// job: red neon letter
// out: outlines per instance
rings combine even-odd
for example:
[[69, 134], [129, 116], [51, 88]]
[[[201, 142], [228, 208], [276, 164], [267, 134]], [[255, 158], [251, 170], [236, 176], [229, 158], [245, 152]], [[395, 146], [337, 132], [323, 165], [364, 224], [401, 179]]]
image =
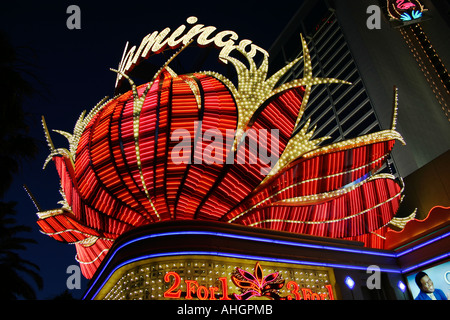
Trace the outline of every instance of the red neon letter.
[[321, 300], [320, 297], [320, 295], [316, 293], [312, 293], [311, 296], [311, 300]]
[[202, 300], [206, 300], [208, 297], [209, 293], [208, 289], [204, 286], [199, 286], [197, 290], [197, 295], [198, 299]]
[[[292, 294], [294, 294], [294, 299], [297, 300], [302, 300], [302, 298], [299, 292], [298, 291], [299, 288], [297, 283], [293, 281], [289, 281], [286, 287], [288, 290], [292, 287], [294, 288], [291, 291]], [[292, 300], [292, 296], [288, 296], [288, 300]]]
[[219, 299], [221, 300], [231, 300], [228, 296], [227, 278], [225, 277], [220, 277], [219, 280], [222, 284], [222, 294], [223, 294], [222, 298]]
[[325, 287], [327, 288], [329, 295], [330, 300], [335, 300], [334, 297], [332, 287], [331, 285], [326, 285]]
[[211, 287], [209, 288], [210, 290], [210, 300], [216, 300], [215, 297], [215, 292], [219, 290], [219, 288], [217, 287]]
[[164, 297], [167, 298], [174, 298], [179, 299], [181, 295], [181, 291], [180, 288], [177, 292], [172, 292], [177, 289], [180, 284], [181, 280], [181, 278], [179, 274], [175, 272], [168, 272], [164, 277], [164, 281], [166, 282], [170, 282], [170, 276], [174, 276], [174, 282], [170, 288], [166, 291], [164, 293]]
[[302, 291], [304, 300], [311, 300], [311, 296], [312, 292], [310, 289], [303, 288], [301, 289]]
[[197, 281], [191, 280], [185, 280], [186, 286], [186, 299], [192, 299], [191, 293], [193, 293], [197, 290], [195, 290], [195, 286], [199, 286], [198, 285]]

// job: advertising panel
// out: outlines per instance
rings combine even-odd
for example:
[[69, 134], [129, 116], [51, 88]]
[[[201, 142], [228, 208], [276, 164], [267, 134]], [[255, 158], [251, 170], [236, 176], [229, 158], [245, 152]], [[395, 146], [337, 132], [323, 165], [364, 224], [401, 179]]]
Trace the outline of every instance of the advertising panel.
[[[449, 261], [433, 267], [421, 270], [417, 270], [417, 272], [410, 274], [407, 278], [408, 286], [412, 295], [415, 300], [434, 300], [433, 297], [438, 300], [450, 299], [450, 261]], [[421, 288], [420, 289], [417, 282], [416, 284], [416, 275], [420, 284]]]

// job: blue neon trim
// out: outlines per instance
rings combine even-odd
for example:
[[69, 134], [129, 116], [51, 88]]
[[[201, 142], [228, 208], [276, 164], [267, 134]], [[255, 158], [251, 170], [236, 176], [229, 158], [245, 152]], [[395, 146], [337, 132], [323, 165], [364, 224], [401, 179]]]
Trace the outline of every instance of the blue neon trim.
[[380, 256], [391, 257], [395, 258], [397, 256], [396, 253], [387, 253], [383, 252], [369, 251], [361, 249], [352, 249], [329, 246], [300, 243], [290, 241], [282, 240], [273, 240], [265, 238], [232, 234], [223, 233], [219, 232], [201, 231], [180, 231], [178, 232], [167, 232], [163, 233], [146, 235], [139, 238], [133, 239], [119, 247], [116, 251], [117, 251], [124, 246], [139, 241], [151, 238], [161, 237], [165, 236], [188, 235], [210, 235], [222, 237], [246, 240], [263, 242], [267, 243], [278, 244], [301, 247], [311, 248], [316, 249], [322, 249], [336, 251], [348, 252], [361, 254], [362, 253], [370, 255], [375, 255]]
[[398, 257], [416, 250], [428, 245], [432, 243], [445, 238], [449, 236], [450, 234], [450, 232], [448, 232], [444, 234], [435, 238], [429, 240], [414, 247], [398, 253], [396, 254], [397, 256]]
[[430, 264], [434, 262], [445, 258], [450, 257], [450, 253], [446, 253], [446, 254], [441, 255], [425, 261], [418, 264], [402, 270], [402, 273], [407, 273], [413, 270], [429, 264]]

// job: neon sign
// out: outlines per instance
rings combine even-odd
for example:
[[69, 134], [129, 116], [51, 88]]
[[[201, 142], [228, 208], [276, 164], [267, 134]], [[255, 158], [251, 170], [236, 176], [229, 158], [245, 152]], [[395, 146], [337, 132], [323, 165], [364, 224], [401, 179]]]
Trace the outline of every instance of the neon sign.
[[328, 293], [316, 293], [308, 288], [302, 288], [294, 281], [288, 281], [286, 288], [290, 294], [285, 296], [280, 295], [280, 289], [284, 288], [285, 280], [278, 271], [265, 276], [259, 262], [255, 265], [254, 273], [252, 274], [240, 268], [236, 268], [231, 275], [231, 280], [236, 287], [240, 289], [241, 294], [229, 294], [227, 277], [218, 277], [219, 286], [208, 286], [200, 285], [197, 280], [184, 280], [186, 290], [184, 293], [180, 288], [182, 283], [182, 279], [179, 273], [172, 271], [166, 273], [164, 277], [164, 281], [171, 284], [169, 288], [164, 292], [164, 298], [177, 299], [183, 298], [189, 300], [196, 298], [200, 300], [247, 300], [253, 298], [268, 298], [274, 300], [335, 300], [332, 287], [331, 285], [324, 285]]
[[406, 2], [403, 0], [397, 0], [396, 3], [397, 8], [401, 9], [402, 10], [407, 10], [411, 8], [416, 7], [414, 6], [416, 5], [411, 2]]
[[[92, 278], [105, 256], [119, 236], [138, 227], [165, 221], [188, 220], [219, 221], [246, 226], [300, 234], [360, 241], [368, 246], [380, 248], [384, 246], [383, 237], [399, 206], [404, 185], [393, 176], [378, 172], [397, 141], [405, 142], [396, 129], [397, 97], [390, 129], [336, 142], [327, 142], [328, 136], [315, 137], [315, 129], [310, 127], [312, 119], [304, 119], [304, 114], [314, 87], [327, 84], [349, 84], [343, 80], [314, 77], [312, 60], [305, 39], [300, 37], [303, 54], [269, 76], [269, 58], [267, 52], [246, 39], [240, 39], [233, 31], [216, 31], [215, 27], [197, 24], [197, 17], [190, 17], [185, 24], [172, 31], [168, 28], [145, 36], [140, 45], [125, 50], [117, 71], [117, 81], [125, 77], [132, 89], [111, 99], [105, 98], [88, 112], [82, 112], [72, 133], [56, 130], [68, 140], [69, 148], [55, 148], [44, 118], [43, 125], [50, 153], [43, 166], [53, 160], [61, 182], [62, 208], [38, 212], [40, 230], [58, 241], [75, 244], [81, 269], [86, 278]], [[179, 75], [169, 66], [175, 57], [192, 43], [199, 46], [214, 45], [221, 49], [218, 59], [235, 67], [237, 78], [233, 81], [214, 71], [196, 71]], [[127, 73], [143, 59], [167, 49], [173, 49], [181, 47], [161, 68], [148, 83], [137, 85]], [[298, 63], [303, 63], [303, 77], [281, 84], [282, 77]], [[250, 139], [253, 132], [263, 133], [257, 140]], [[256, 61], [256, 54], [263, 56], [260, 65]], [[183, 138], [182, 142], [173, 140], [173, 136]], [[248, 151], [257, 149], [259, 157]]]
[[253, 274], [239, 268], [236, 268], [231, 277], [234, 284], [242, 290], [242, 295], [235, 295], [236, 298], [240, 300], [246, 300], [252, 297], [256, 296], [260, 297], [264, 296], [276, 299], [280, 299], [279, 289], [280, 289], [284, 286], [285, 280], [281, 276], [279, 272], [272, 273], [264, 277], [262, 269], [259, 262], [257, 262]]
[[[227, 64], [227, 58], [230, 52], [237, 48], [246, 52], [250, 58], [254, 57], [258, 51], [268, 56], [268, 52], [260, 47], [253, 44], [251, 40], [245, 39], [241, 40], [236, 47], [235, 43], [238, 39], [238, 35], [233, 31], [227, 30], [219, 32], [212, 37], [217, 28], [213, 26], [206, 27], [202, 24], [196, 24], [199, 18], [192, 16], [185, 21], [192, 26], [187, 32], [185, 24], [179, 27], [170, 34], [171, 28], [166, 28], [160, 32], [156, 31], [144, 37], [139, 47], [134, 46], [128, 50], [128, 43], [126, 44], [122, 58], [119, 64], [116, 82], [116, 86], [122, 78], [122, 74], [132, 70], [141, 60], [145, 60], [153, 53], [159, 53], [168, 47], [174, 49], [182, 45], [185, 46], [196, 39], [198, 45], [203, 46], [207, 46], [212, 44], [221, 49], [219, 56], [220, 61]], [[249, 50], [245, 49], [250, 46]]]
[[[207, 287], [199, 284], [196, 280], [185, 280], [186, 290], [184, 298], [188, 300], [192, 300], [194, 295], [201, 300], [217, 300], [216, 295], [220, 296], [219, 300], [231, 300], [228, 295], [227, 286], [227, 277], [220, 277], [219, 280], [221, 283], [221, 288], [214, 286]], [[181, 276], [176, 272], [167, 272], [164, 278], [165, 282], [170, 282], [173, 277], [174, 281], [170, 288], [164, 292], [164, 298], [169, 298], [180, 299], [182, 293], [179, 287], [181, 283]]]
[[420, 1], [416, 0], [409, 1], [407, 0], [388, 0], [388, 12], [391, 18], [397, 20], [405, 21], [410, 21], [418, 19], [423, 16], [424, 8]]

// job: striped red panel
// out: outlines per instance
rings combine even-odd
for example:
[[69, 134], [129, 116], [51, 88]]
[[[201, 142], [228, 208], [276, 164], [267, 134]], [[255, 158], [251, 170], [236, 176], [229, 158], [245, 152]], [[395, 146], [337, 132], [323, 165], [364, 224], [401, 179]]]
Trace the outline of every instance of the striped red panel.
[[80, 244], [76, 244], [77, 258], [79, 262], [82, 273], [87, 279], [91, 279], [100, 265], [103, 259], [106, 255], [108, 251], [111, 247], [114, 242], [102, 239], [98, 239], [94, 245], [90, 246], [84, 246]]
[[383, 227], [373, 232], [354, 237], [344, 238], [346, 240], [356, 241], [364, 243], [365, 248], [366, 247], [378, 249], [386, 249], [385, 244], [386, 243], [385, 236], [388, 230], [388, 226], [383, 226]]
[[[179, 77], [174, 79], [173, 78], [171, 104], [170, 139], [167, 143], [168, 151], [166, 163], [165, 183], [166, 197], [170, 212], [172, 218], [181, 218], [182, 214], [176, 215], [176, 208], [179, 190], [182, 189], [183, 178], [193, 154], [192, 148], [194, 141], [195, 131], [195, 123], [199, 118], [199, 106], [190, 86], [183, 78]], [[180, 146], [180, 143], [185, 143], [187, 147]]]
[[218, 159], [217, 163], [208, 164], [207, 160], [213, 163], [212, 158], [203, 159], [208, 153], [204, 151], [211, 145], [211, 141], [207, 141], [205, 133], [210, 132], [213, 137], [213, 130], [219, 129], [221, 136], [226, 138], [227, 130], [231, 131], [233, 134], [236, 127], [237, 119], [236, 115], [237, 113], [235, 104], [228, 89], [217, 79], [207, 76], [194, 73], [194, 77], [203, 95], [201, 114], [196, 129], [199, 130], [201, 124], [201, 131], [197, 136], [197, 143], [194, 147], [194, 152], [193, 163], [189, 166], [185, 175], [184, 180], [177, 204], [176, 213], [176, 217], [180, 219], [190, 219], [194, 218], [199, 206], [214, 185], [226, 166], [225, 159], [227, 147], [227, 138], [222, 139], [220, 142], [215, 142], [216, 151], [222, 154], [222, 159]]
[[368, 181], [354, 190], [334, 199], [326, 201], [319, 201], [315, 204], [303, 205], [299, 203], [264, 206], [254, 210], [240, 219], [239, 223], [264, 228], [318, 236], [338, 238], [345, 238], [359, 236], [376, 230], [387, 224], [392, 218], [399, 207], [401, 194], [400, 186], [393, 180], [382, 178]]
[[91, 236], [98, 236], [102, 235], [102, 234], [77, 222], [71, 215], [70, 213], [64, 213], [59, 213], [46, 218], [40, 219], [37, 222], [43, 232], [47, 234], [57, 240], [62, 242], [73, 243], [83, 240]]
[[[264, 170], [267, 167], [258, 156], [255, 165], [250, 162], [251, 141], [247, 138], [244, 143], [240, 144], [235, 154], [234, 165], [229, 167], [224, 176], [218, 178], [218, 182], [210, 192], [205, 202], [198, 210], [200, 219], [220, 219], [225, 215], [257, 187], [265, 177]], [[272, 153], [271, 144], [277, 137], [271, 135], [271, 129], [279, 129], [279, 149], [275, 150], [278, 158], [284, 149], [293, 131], [296, 119], [300, 110], [304, 89], [302, 88], [296, 88], [284, 92], [276, 99], [269, 102], [255, 120], [252, 128], [257, 135], [261, 129], [267, 130], [267, 139], [268, 143], [263, 150], [258, 150], [258, 154], [263, 152], [267, 155]], [[239, 164], [239, 155], [243, 149], [246, 156], [246, 160], [243, 164]], [[283, 108], [280, 109], [280, 101], [282, 101]], [[263, 146], [263, 144], [259, 144], [259, 148]]]
[[293, 164], [286, 170], [277, 176], [263, 188], [260, 189], [227, 215], [225, 219], [230, 220], [244, 212], [261, 203], [265, 205], [281, 200], [290, 198], [324, 193], [339, 189], [350, 183], [354, 182], [363, 177], [368, 173], [381, 167], [387, 155], [394, 145], [394, 141], [387, 141], [355, 148], [318, 156], [310, 159], [300, 159]]

